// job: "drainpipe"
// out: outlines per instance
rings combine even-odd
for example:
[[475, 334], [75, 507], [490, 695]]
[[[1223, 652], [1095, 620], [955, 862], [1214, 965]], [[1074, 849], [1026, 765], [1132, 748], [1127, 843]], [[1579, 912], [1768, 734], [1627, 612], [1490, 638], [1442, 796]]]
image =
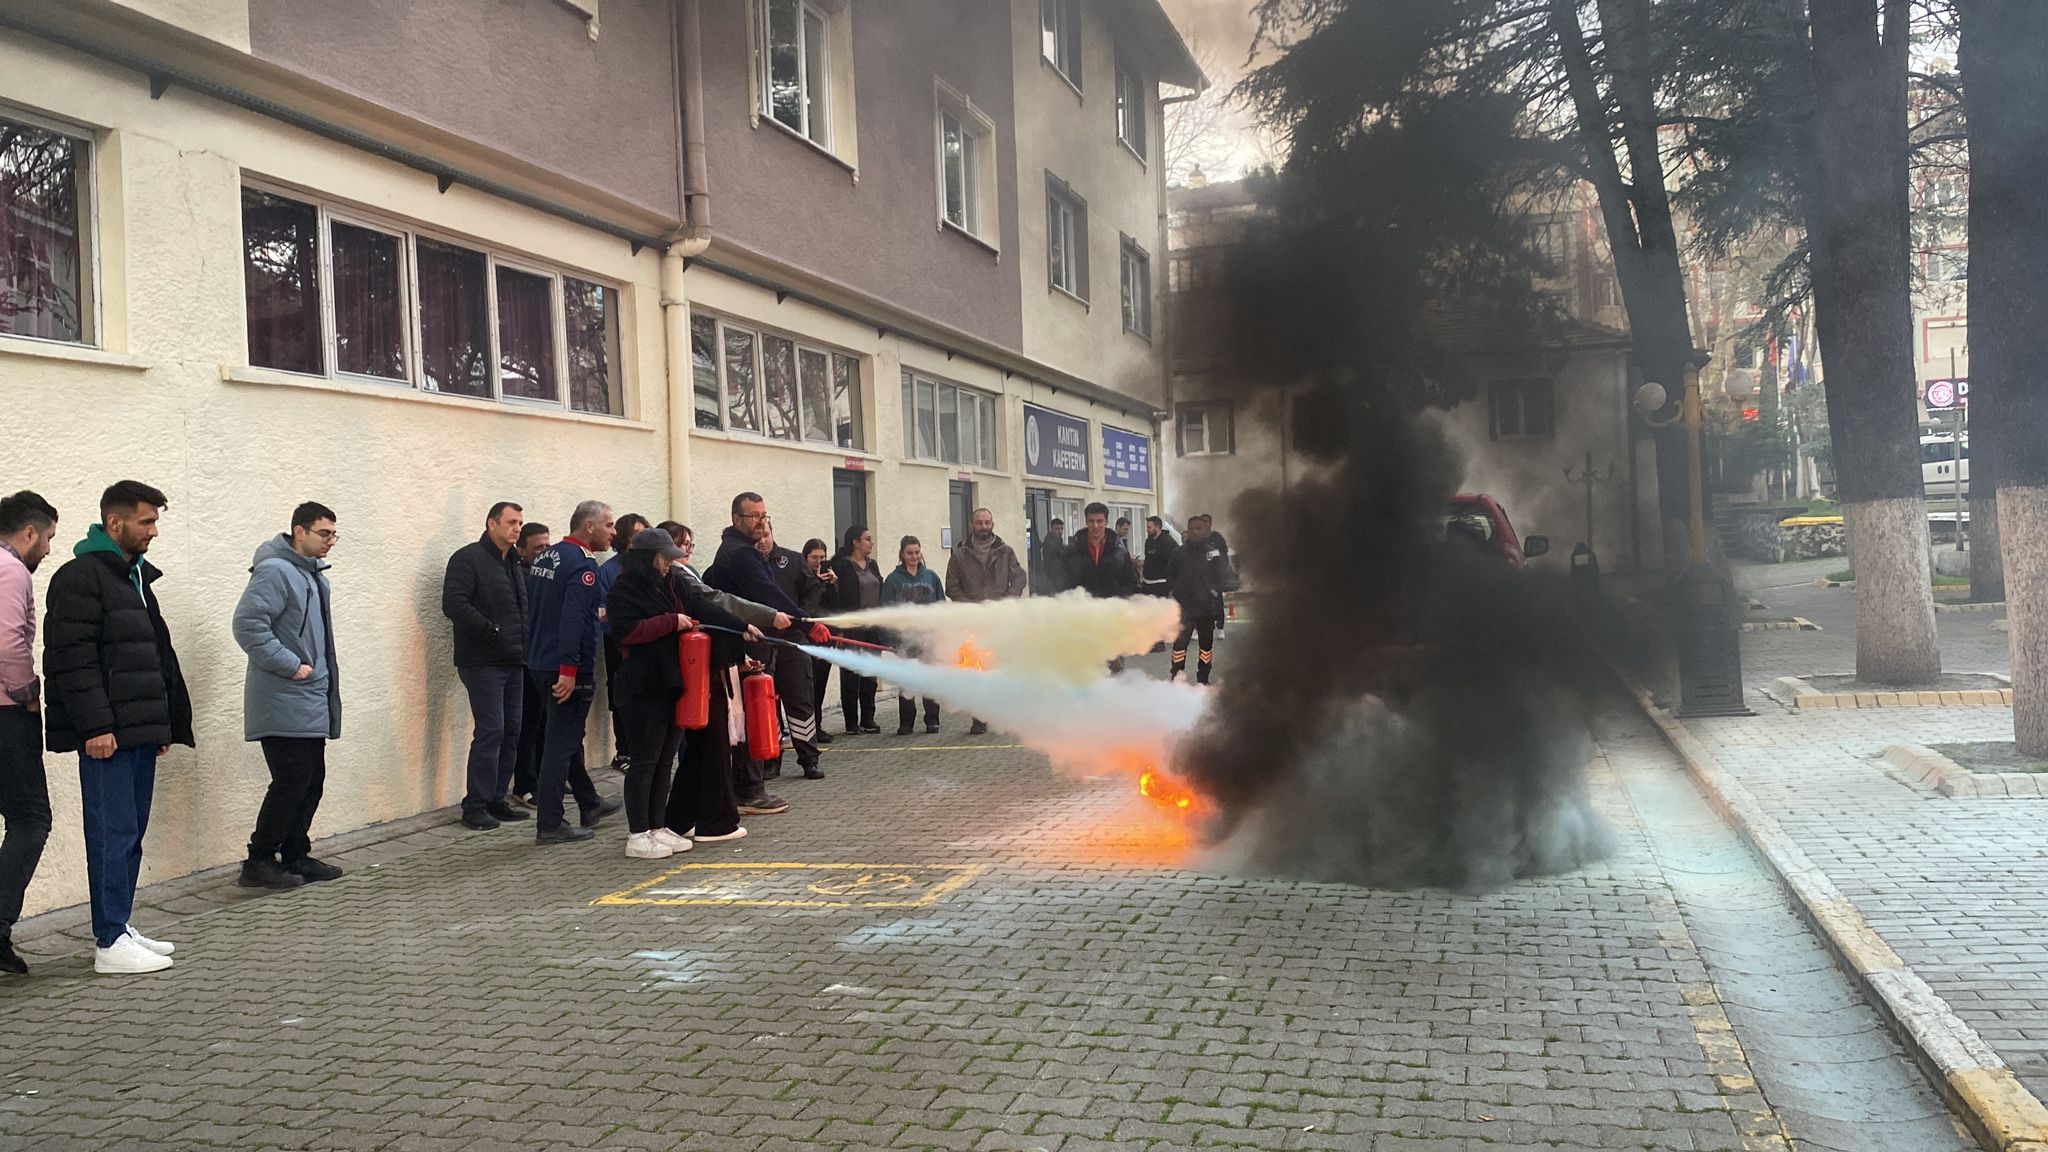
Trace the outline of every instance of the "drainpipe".
[[663, 321], [668, 428], [668, 504], [671, 518], [688, 522], [691, 432], [695, 420], [689, 305], [686, 280], [686, 261], [705, 252], [710, 245], [709, 200], [702, 106], [703, 89], [700, 47], [699, 0], [682, 0], [671, 8], [671, 60], [677, 104], [677, 182], [682, 225], [666, 244], [660, 266], [660, 299]]

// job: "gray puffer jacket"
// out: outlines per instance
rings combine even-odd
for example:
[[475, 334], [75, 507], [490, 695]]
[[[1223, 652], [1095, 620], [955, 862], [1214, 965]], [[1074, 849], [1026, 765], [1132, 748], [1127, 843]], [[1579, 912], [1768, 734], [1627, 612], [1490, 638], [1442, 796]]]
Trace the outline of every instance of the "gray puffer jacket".
[[[339, 739], [341, 703], [325, 562], [301, 556], [293, 549], [288, 535], [270, 538], [255, 551], [250, 580], [233, 614], [233, 636], [249, 657], [245, 680], [245, 740], [254, 741], [267, 737]], [[303, 682], [292, 678], [302, 664], [314, 669]]]

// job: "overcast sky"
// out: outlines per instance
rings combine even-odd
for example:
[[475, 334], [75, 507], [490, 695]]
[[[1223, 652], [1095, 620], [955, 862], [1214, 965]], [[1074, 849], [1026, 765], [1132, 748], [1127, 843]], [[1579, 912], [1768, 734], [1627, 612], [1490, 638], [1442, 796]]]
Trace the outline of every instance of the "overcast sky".
[[[1224, 90], [1234, 86], [1246, 70], [1246, 60], [1256, 29], [1256, 20], [1251, 11], [1253, 0], [1161, 0], [1162, 6], [1201, 59], [1213, 87]], [[1251, 127], [1249, 118], [1233, 109], [1225, 118], [1222, 134], [1231, 138], [1228, 161], [1219, 170], [1206, 172], [1211, 180], [1235, 179], [1265, 160]]]

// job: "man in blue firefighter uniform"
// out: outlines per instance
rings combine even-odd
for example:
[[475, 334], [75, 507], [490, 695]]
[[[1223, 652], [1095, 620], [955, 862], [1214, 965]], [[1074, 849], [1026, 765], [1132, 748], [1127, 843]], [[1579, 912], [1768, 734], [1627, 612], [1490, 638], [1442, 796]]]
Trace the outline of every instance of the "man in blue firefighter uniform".
[[[611, 508], [599, 501], [584, 501], [575, 508], [568, 535], [538, 556], [530, 571], [528, 676], [542, 696], [546, 710], [545, 740], [538, 769], [535, 796], [538, 813], [536, 844], [548, 845], [593, 839], [592, 827], [619, 805], [599, 798], [584, 762], [585, 727], [595, 690], [595, 667], [600, 644], [603, 599], [594, 553], [608, 551], [615, 531]], [[580, 827], [565, 822], [563, 794], [566, 784], [575, 791], [580, 810]]]

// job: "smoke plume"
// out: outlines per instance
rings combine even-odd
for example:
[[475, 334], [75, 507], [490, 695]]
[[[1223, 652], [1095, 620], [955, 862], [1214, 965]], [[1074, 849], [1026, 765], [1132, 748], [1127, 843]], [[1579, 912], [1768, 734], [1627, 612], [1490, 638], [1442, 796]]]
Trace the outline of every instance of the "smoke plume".
[[1173, 603], [1155, 598], [1097, 599], [1078, 589], [1055, 598], [1014, 599], [980, 603], [950, 602], [882, 608], [823, 619], [822, 623], [841, 628], [882, 628], [907, 639], [909, 647], [934, 659], [1075, 685], [1102, 678], [1108, 660], [1144, 651], [1175, 636], [1179, 617]]

